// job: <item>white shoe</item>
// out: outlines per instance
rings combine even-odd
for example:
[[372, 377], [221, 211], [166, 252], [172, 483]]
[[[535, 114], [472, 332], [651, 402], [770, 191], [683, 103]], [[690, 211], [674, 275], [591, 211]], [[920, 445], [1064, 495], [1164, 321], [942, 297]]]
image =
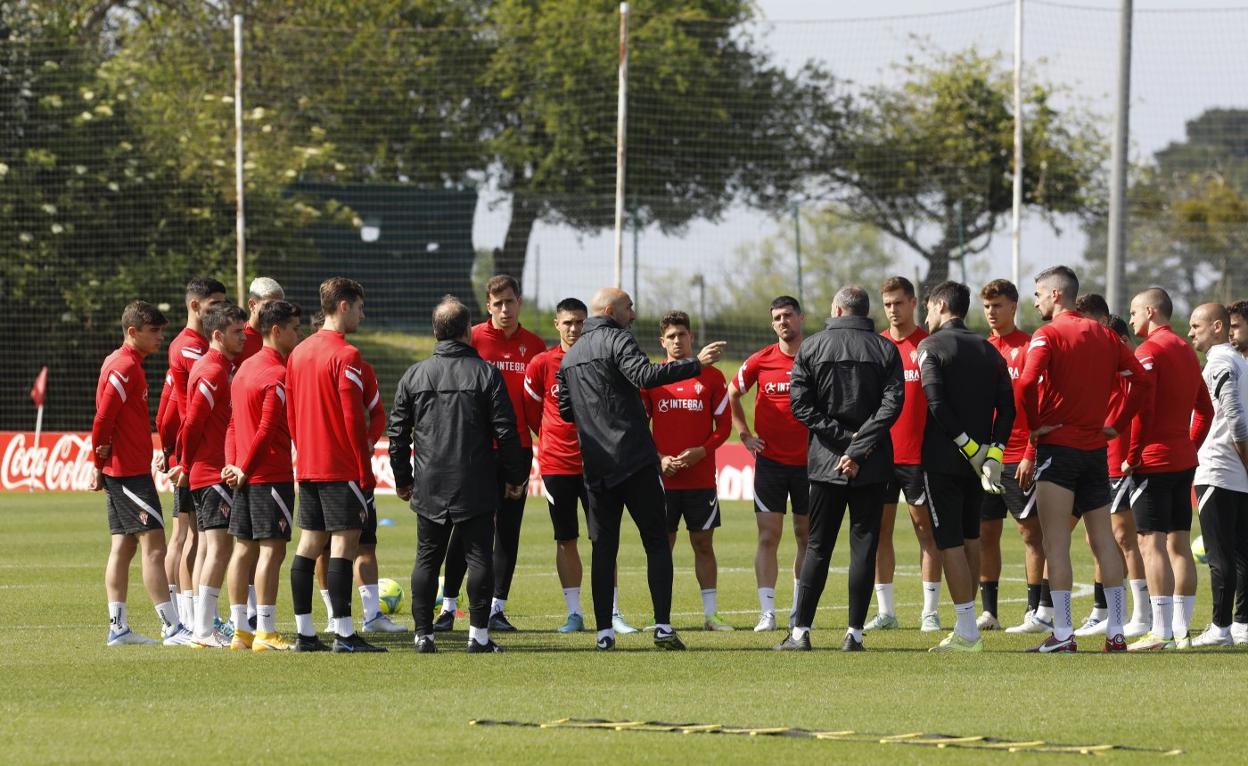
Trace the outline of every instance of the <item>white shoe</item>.
[[777, 630], [777, 625], [774, 612], [762, 612], [757, 625], [753, 628], [754, 632], [765, 632]]
[[1089, 616], [1085, 620], [1082, 626], [1076, 629], [1073, 633], [1078, 637], [1083, 637], [1106, 634], [1108, 624], [1106, 619]]
[[1049, 632], [1053, 630], [1053, 624], [1037, 617], [1034, 611], [1028, 610], [1025, 614], [1023, 622], [1016, 626], [1005, 629], [1006, 634], [1037, 634]]
[[942, 631], [939, 615], [935, 613], [921, 615], [920, 628], [920, 632], [938, 632]]
[[194, 643], [192, 636], [191, 631], [181, 624], [162, 631], [163, 646], [188, 646]]
[[158, 643], [155, 640], [142, 635], [136, 632], [127, 626], [124, 631], [116, 632], [110, 629], [106, 643], [108, 647], [126, 645], [150, 645]]
[[1232, 624], [1231, 631], [1232, 638], [1235, 645], [1241, 645], [1248, 644], [1248, 623], [1239, 623], [1237, 622]]
[[1124, 638], [1131, 639], [1139, 638], [1151, 632], [1152, 626], [1151, 621], [1134, 621], [1127, 623], [1124, 627]]
[[221, 631], [215, 629], [206, 637], [202, 637], [192, 636], [193, 648], [210, 649], [228, 649], [232, 640], [226, 637]]
[[978, 629], [982, 631], [990, 631], [1001, 630], [1002, 626], [996, 616], [992, 612], [984, 611], [978, 618], [976, 624]]
[[389, 616], [379, 613], [371, 619], [365, 622], [362, 627], [362, 632], [393, 633], [400, 633], [407, 632], [408, 628], [404, 625], [398, 624], [392, 621]]
[[1223, 634], [1216, 626], [1211, 624], [1206, 629], [1203, 633], [1196, 637], [1191, 639], [1190, 646], [1194, 648], [1205, 647], [1230, 647], [1234, 645], [1234, 640], [1230, 634]]

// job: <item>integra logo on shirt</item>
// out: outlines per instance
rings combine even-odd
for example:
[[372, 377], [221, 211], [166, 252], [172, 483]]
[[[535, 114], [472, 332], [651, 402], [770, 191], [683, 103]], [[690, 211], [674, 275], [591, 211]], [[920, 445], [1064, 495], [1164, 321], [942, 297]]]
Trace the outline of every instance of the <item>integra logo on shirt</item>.
[[705, 408], [703, 400], [699, 399], [661, 399], [658, 403], [657, 408], [660, 413], [666, 413], [672, 410], [686, 410], [694, 412], [703, 412]]
[[917, 369], [908, 369], [904, 370], [904, 378], [905, 382], [920, 382], [920, 371]]
[[527, 368], [526, 362], [514, 362], [502, 360], [497, 360], [492, 363], [501, 371], [506, 372], [525, 373]]
[[763, 392], [769, 395], [787, 393], [790, 389], [791, 383], [787, 381], [782, 382], [767, 382], [763, 387]]

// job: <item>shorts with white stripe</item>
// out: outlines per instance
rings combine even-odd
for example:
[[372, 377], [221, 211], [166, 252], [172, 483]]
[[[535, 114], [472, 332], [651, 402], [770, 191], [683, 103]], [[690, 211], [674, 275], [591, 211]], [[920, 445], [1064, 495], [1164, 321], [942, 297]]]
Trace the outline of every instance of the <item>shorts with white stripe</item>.
[[1130, 496], [1135, 487], [1135, 482], [1131, 476], [1111, 476], [1109, 481], [1110, 509], [1111, 514], [1127, 511], [1131, 510]]
[[253, 541], [272, 539], [290, 540], [294, 519], [295, 490], [293, 482], [275, 483], [246, 484], [235, 493], [235, 506], [230, 516], [229, 531], [232, 536], [240, 540]]
[[338, 482], [317, 482], [305, 481], [299, 483], [298, 526], [303, 529], [321, 531], [363, 530], [368, 520], [368, 502], [358, 484], [354, 481]]
[[924, 478], [928, 499], [927, 507], [931, 518], [934, 542], [941, 551], [963, 546], [966, 540], [975, 540], [979, 538], [983, 490], [981, 481], [973, 475], [969, 468], [958, 475], [924, 472]]
[[1034, 516], [1036, 504], [1034, 483], [1025, 493], [1015, 478], [1019, 463], [1008, 463], [1003, 465], [1002, 478], [1003, 493], [999, 495], [985, 493], [981, 509], [981, 520], [1003, 520], [1006, 516], [1007, 512], [1019, 521]]
[[771, 460], [759, 454], [756, 459], [753, 488], [755, 509], [755, 513], [786, 513], [789, 501], [791, 502], [794, 515], [808, 516], [809, 500], [809, 483], [806, 465], [790, 465]]
[[114, 477], [105, 475], [103, 479], [106, 498], [110, 534], [136, 534], [158, 530], [163, 531], [164, 525], [159, 498], [151, 474], [144, 474], [127, 477]]
[[578, 500], [582, 508], [588, 508], [588, 496], [583, 476], [579, 474], [544, 475], [542, 477], [544, 495], [548, 504], [555, 540], [560, 541], [576, 540], [579, 536]]
[[1161, 472], [1135, 475], [1135, 486], [1131, 493], [1131, 506], [1138, 532], [1190, 532], [1193, 518], [1192, 493], [1195, 468], [1174, 472]]
[[234, 500], [233, 491], [229, 486], [223, 483], [217, 483], [197, 489], [192, 489], [196, 518], [199, 530], [203, 531], [219, 529], [228, 529]]
[[678, 531], [683, 516], [686, 528], [691, 531], [702, 531], [711, 530], [721, 525], [721, 516], [716, 489], [665, 489], [665, 495], [668, 533], [672, 534]]

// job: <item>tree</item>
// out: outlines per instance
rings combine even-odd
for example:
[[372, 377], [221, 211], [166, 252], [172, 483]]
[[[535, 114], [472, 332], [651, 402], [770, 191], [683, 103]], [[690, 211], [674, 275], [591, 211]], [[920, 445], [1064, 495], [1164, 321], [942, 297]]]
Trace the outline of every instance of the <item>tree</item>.
[[[925, 59], [910, 58], [899, 68], [905, 80], [900, 85], [870, 87], [854, 98], [844, 142], [832, 145], [824, 160], [822, 179], [827, 196], [837, 200], [849, 219], [875, 226], [925, 259], [929, 268], [922, 284], [928, 288], [948, 278], [950, 261], [985, 251], [1012, 204], [1013, 111], [1011, 74], [998, 60], [972, 49], [951, 54], [926, 52]], [[1040, 81], [1027, 88], [1024, 98], [1023, 204], [1056, 228], [1058, 215], [1092, 216], [1102, 203], [1104, 142], [1091, 115], [1076, 105], [1061, 109], [1054, 104], [1057, 87]]]

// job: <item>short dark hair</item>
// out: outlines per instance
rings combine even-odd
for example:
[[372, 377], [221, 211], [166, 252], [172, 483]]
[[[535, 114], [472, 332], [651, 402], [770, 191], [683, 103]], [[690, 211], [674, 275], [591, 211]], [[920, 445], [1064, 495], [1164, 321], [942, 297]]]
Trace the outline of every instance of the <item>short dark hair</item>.
[[520, 285], [518, 280], [512, 276], [507, 274], [499, 274], [492, 277], [487, 281], [486, 288], [486, 297], [498, 295], [510, 289], [518, 299], [521, 295]]
[[910, 280], [903, 276], [895, 275], [885, 279], [882, 284], [880, 290], [881, 294], [901, 290], [906, 296], [912, 298], [916, 296], [914, 285]]
[[1064, 297], [1073, 302], [1077, 297], [1079, 290], [1079, 281], [1074, 271], [1065, 265], [1058, 265], [1042, 271], [1035, 276], [1035, 283], [1052, 279], [1056, 281], [1058, 289]]
[[1243, 321], [1248, 322], [1248, 300], [1240, 300], [1228, 306], [1227, 309], [1230, 314], [1238, 316]]
[[467, 334], [470, 322], [470, 315], [466, 306], [457, 297], [447, 294], [439, 303], [432, 314], [432, 323], [435, 340], [459, 340]]
[[154, 304], [139, 300], [130, 303], [124, 308], [121, 318], [121, 324], [123, 331], [132, 327], [139, 329], [148, 326], [162, 327], [168, 324], [168, 320]]
[[1075, 303], [1075, 308], [1079, 313], [1089, 317], [1097, 318], [1104, 323], [1104, 319], [1111, 315], [1110, 309], [1106, 300], [1102, 295], [1095, 293], [1085, 293], [1078, 296]]
[[673, 310], [666, 313], [662, 318], [660, 322], [660, 333], [664, 334], [669, 327], [674, 326], [682, 326], [687, 330], [691, 331], [692, 329], [689, 315], [684, 311]]
[[319, 331], [323, 327], [325, 320], [325, 313], [318, 309], [312, 316], [310, 322], [311, 326]]
[[1019, 294], [1017, 288], [1010, 280], [1004, 279], [996, 279], [987, 283], [980, 291], [980, 298], [983, 300], [989, 300], [999, 297], [1003, 297], [1012, 302], [1017, 303], [1019, 299]]
[[280, 299], [266, 301], [262, 306], [259, 313], [260, 332], [266, 336], [274, 326], [284, 326], [292, 319], [301, 317], [302, 313], [301, 308], [296, 304]]
[[799, 301], [794, 297], [787, 295], [782, 295], [777, 297], [771, 302], [769, 311], [772, 311], [783, 308], [792, 308], [795, 312], [799, 314], [803, 313]]
[[206, 277], [194, 277], [187, 283], [185, 295], [187, 299], [203, 299], [213, 294], [219, 293], [224, 294], [227, 292], [225, 285], [218, 280]]
[[364, 298], [364, 289], [360, 283], [347, 277], [332, 277], [322, 282], [319, 288], [320, 305], [323, 312], [328, 316], [337, 314], [339, 302], [346, 301], [351, 303]]
[[1145, 299], [1150, 305], [1154, 306], [1161, 315], [1167, 320], [1171, 318], [1173, 314], [1173, 304], [1171, 299], [1167, 292], [1162, 288], [1154, 286], [1141, 291], [1137, 296]]
[[1110, 315], [1105, 325], [1126, 342], [1129, 342], [1130, 335], [1126, 321], [1121, 317], [1117, 315]]
[[215, 305], [203, 316], [203, 334], [210, 339], [217, 330], [224, 332], [232, 324], [236, 322], [246, 322], [247, 314], [241, 307], [228, 303]]
[[926, 299], [929, 304], [934, 303], [944, 302], [950, 313], [959, 318], [965, 318], [969, 310], [970, 300], [970, 289], [964, 284], [952, 281], [946, 281], [939, 284], [929, 292]]
[[838, 306], [847, 314], [852, 316], [865, 317], [870, 313], [870, 301], [867, 292], [859, 286], [847, 286], [840, 289], [834, 296], [833, 305]]
[[579, 312], [588, 314], [588, 308], [584, 302], [574, 297], [570, 297], [562, 300], [556, 305], [556, 314], [566, 312]]

